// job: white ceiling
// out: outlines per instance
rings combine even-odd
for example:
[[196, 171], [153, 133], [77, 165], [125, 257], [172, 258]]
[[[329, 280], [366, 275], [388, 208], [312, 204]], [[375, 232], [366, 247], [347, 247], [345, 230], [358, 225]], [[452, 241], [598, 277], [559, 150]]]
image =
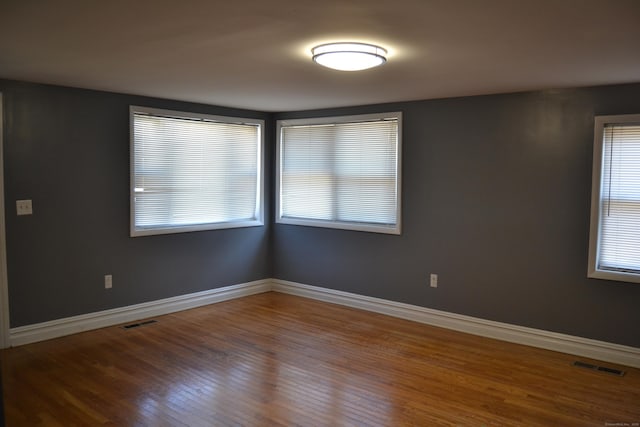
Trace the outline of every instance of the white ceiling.
[[[161, 0], [0, 0], [0, 77], [13, 79], [152, 96], [265, 111], [285, 111], [386, 102], [640, 81], [640, 0]], [[329, 41], [361, 41], [379, 44], [390, 50], [388, 63], [379, 68], [358, 72], [340, 72], [322, 68], [310, 60], [310, 47]]]

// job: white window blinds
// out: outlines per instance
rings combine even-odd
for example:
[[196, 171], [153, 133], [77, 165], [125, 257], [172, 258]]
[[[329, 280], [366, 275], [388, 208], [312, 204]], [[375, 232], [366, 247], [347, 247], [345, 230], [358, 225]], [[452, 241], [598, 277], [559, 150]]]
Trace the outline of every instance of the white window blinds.
[[284, 223], [341, 228], [399, 234], [399, 127], [400, 117], [398, 113], [361, 117], [357, 116], [307, 120], [280, 121], [279, 162], [278, 221]]
[[[597, 249], [594, 265], [596, 271], [608, 273], [620, 273], [624, 276], [617, 276], [618, 280], [640, 281], [640, 115], [636, 116], [625, 116], [605, 117], [601, 119], [601, 126], [596, 130], [601, 141], [600, 148], [600, 167], [597, 221]], [[616, 276], [604, 274], [604, 278], [616, 279]]]
[[260, 121], [193, 114], [136, 107], [131, 108], [132, 131], [132, 235], [140, 235], [257, 225], [261, 225], [261, 145], [262, 125]]

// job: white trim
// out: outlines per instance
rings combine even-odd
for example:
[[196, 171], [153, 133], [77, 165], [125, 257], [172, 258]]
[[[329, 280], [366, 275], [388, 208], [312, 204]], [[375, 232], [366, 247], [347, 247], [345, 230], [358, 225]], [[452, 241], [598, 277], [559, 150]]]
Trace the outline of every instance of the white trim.
[[9, 310], [8, 287], [7, 263], [6, 252], [6, 237], [4, 201], [4, 170], [3, 147], [3, 100], [2, 93], [0, 93], [0, 348], [7, 348], [9, 345], [9, 327], [10, 323]]
[[15, 346], [46, 340], [89, 330], [101, 328], [166, 314], [260, 293], [272, 291], [299, 296], [341, 305], [471, 334], [575, 355], [632, 367], [640, 368], [640, 348], [633, 347], [514, 325], [431, 309], [423, 307], [314, 286], [276, 279], [265, 279], [161, 300], [25, 326], [10, 329], [10, 345]]
[[[264, 226], [264, 208], [265, 190], [264, 186], [265, 120], [248, 118], [234, 117], [187, 112], [129, 105], [130, 162], [130, 237], [135, 237], [200, 231], [237, 228]], [[136, 160], [134, 118], [138, 114], [159, 117], [206, 121], [224, 124], [233, 124], [258, 126], [256, 182], [256, 203], [254, 213], [255, 218], [222, 222], [214, 222], [199, 224], [166, 226], [154, 226], [147, 228], [136, 228], [135, 219], [135, 192]]]
[[590, 278], [629, 282], [640, 283], [640, 274], [627, 272], [607, 270], [598, 268], [599, 263], [601, 239], [601, 205], [603, 186], [602, 180], [604, 141], [604, 134], [605, 126], [609, 124], [640, 124], [640, 114], [623, 115], [595, 116], [594, 125], [593, 161], [592, 170], [592, 184], [591, 207], [590, 230], [588, 268], [587, 276]]
[[[276, 211], [275, 222], [282, 224], [337, 229], [396, 235], [400, 235], [402, 230], [402, 167], [403, 113], [399, 111], [391, 112], [375, 113], [358, 115], [323, 117], [277, 120], [276, 127], [277, 142], [276, 147], [276, 168], [277, 174], [275, 182], [276, 198]], [[335, 220], [318, 220], [314, 219], [285, 217], [282, 213], [282, 197], [281, 193], [282, 183], [282, 146], [283, 142], [282, 131], [283, 127], [324, 125], [391, 120], [395, 119], [397, 123], [396, 170], [396, 222], [390, 225], [361, 222], [354, 222]]]
[[295, 295], [365, 310], [430, 325], [441, 327], [475, 335], [497, 339], [609, 362], [633, 367], [640, 368], [640, 348], [633, 347], [514, 325], [431, 309], [423, 307], [329, 289], [274, 279], [272, 287], [272, 291]]
[[224, 287], [145, 303], [71, 317], [25, 326], [10, 329], [10, 342], [11, 346], [27, 344], [81, 332], [115, 325], [134, 321], [154, 316], [158, 316], [237, 298], [270, 291], [272, 283], [268, 280], [261, 280], [252, 282]]

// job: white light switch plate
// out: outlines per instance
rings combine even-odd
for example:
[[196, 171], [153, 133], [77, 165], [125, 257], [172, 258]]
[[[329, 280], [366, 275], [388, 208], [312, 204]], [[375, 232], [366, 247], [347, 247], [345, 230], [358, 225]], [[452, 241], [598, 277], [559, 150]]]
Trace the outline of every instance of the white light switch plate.
[[28, 199], [30, 200], [16, 200], [17, 215], [31, 215], [33, 214], [32, 207], [32, 200]]

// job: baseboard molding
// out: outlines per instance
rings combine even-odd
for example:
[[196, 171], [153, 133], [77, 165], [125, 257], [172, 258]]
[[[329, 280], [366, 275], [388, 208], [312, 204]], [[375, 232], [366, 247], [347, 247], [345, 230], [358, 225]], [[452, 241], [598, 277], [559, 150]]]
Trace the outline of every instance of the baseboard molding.
[[9, 341], [11, 346], [17, 346], [55, 338], [80, 332], [111, 326], [198, 307], [219, 302], [270, 291], [273, 283], [268, 279], [223, 287], [185, 295], [113, 309], [24, 326], [9, 329]]
[[228, 300], [270, 291], [279, 292], [342, 305], [471, 334], [527, 345], [632, 367], [640, 368], [640, 348], [633, 347], [492, 321], [351, 293], [276, 279], [267, 279], [235, 285], [124, 307], [14, 328], [9, 331], [9, 346], [18, 346], [90, 330], [111, 326], [198, 307]]
[[356, 308], [404, 319], [472, 334], [555, 351], [632, 367], [640, 368], [640, 348], [632, 347], [525, 327], [471, 317], [372, 297], [287, 281], [272, 279], [272, 291], [295, 295]]

